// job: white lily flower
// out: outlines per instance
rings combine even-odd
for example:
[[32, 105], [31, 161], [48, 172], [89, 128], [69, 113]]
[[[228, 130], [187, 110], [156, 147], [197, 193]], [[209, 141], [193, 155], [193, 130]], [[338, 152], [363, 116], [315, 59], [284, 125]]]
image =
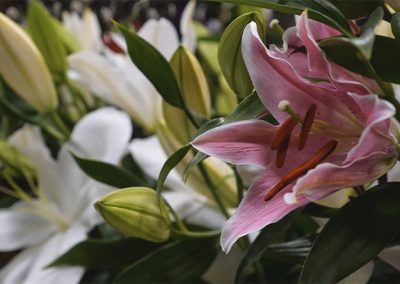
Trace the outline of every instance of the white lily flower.
[[116, 164], [121, 157], [131, 136], [131, 126], [129, 117], [125, 114], [112, 108], [106, 107], [93, 112], [81, 119], [75, 127], [71, 135], [70, 141], [61, 148], [56, 161], [52, 158], [37, 127], [26, 125], [11, 136], [10, 142], [28, 157], [32, 161], [36, 168], [39, 184], [38, 189], [33, 189], [37, 197], [30, 197], [24, 196], [19, 202], [7, 209], [0, 210], [0, 223], [2, 227], [0, 234], [0, 251], [6, 251], [24, 249], [6, 265], [0, 273], [0, 283], [78, 283], [84, 272], [83, 268], [44, 268], [49, 264], [79, 242], [84, 241], [92, 227], [102, 222], [101, 218], [93, 208], [94, 201], [110, 191], [111, 187], [98, 183], [84, 174], [75, 162], [69, 151], [73, 151], [76, 155]]
[[89, 8], [85, 8], [83, 14], [82, 18], [75, 12], [71, 12], [64, 11], [62, 15], [62, 20], [65, 27], [72, 35], [74, 35], [77, 42], [82, 50], [92, 50], [96, 52], [100, 52], [103, 48], [103, 43], [101, 39], [101, 28], [97, 17]]

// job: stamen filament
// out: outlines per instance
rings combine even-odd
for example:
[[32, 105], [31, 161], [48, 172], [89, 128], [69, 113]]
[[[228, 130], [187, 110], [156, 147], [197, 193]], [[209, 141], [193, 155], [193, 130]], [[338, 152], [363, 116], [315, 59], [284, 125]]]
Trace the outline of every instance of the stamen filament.
[[296, 125], [298, 123], [291, 117], [289, 117], [279, 128], [271, 144], [271, 149], [274, 150], [278, 149], [279, 147], [285, 140], [290, 134]]
[[266, 194], [263, 201], [268, 201], [272, 198], [279, 192], [292, 182], [304, 174], [311, 169], [315, 167], [331, 154], [336, 149], [338, 142], [335, 140], [331, 140], [321, 147], [319, 151], [307, 161], [291, 171], [287, 174], [270, 190]]
[[303, 121], [299, 138], [298, 150], [300, 150], [304, 149], [308, 136], [315, 118], [316, 110], [316, 105], [312, 104], [307, 111], [303, 120]]

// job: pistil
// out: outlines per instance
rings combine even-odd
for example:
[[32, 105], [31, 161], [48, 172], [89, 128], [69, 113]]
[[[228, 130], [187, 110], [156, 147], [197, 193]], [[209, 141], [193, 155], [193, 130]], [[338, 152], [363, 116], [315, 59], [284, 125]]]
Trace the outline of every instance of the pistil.
[[287, 174], [270, 190], [265, 194], [264, 200], [267, 201], [274, 197], [278, 193], [288, 185], [309, 171], [309, 170], [314, 168], [330, 155], [336, 149], [338, 142], [335, 140], [331, 140], [321, 147], [319, 151], [307, 161], [291, 171]]

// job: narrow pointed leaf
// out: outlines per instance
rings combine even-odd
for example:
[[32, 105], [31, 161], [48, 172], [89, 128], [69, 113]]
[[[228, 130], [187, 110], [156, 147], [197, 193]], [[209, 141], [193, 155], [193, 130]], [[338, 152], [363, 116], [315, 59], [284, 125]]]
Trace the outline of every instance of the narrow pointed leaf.
[[321, 22], [325, 23], [339, 30], [347, 35], [351, 35], [351, 31], [343, 14], [333, 4], [328, 1], [324, 0], [212, 0], [218, 2], [226, 2], [236, 4], [240, 4], [259, 7], [270, 9], [280, 12], [291, 14], [301, 14], [306, 8], [309, 12], [310, 19], [311, 18]]
[[117, 28], [121, 31], [126, 41], [129, 55], [134, 64], [136, 65], [151, 82], [166, 102], [178, 108], [184, 109], [184, 104], [177, 81], [176, 81], [175, 76], [169, 63], [158, 50], [145, 40], [121, 25], [116, 23]]
[[81, 158], [76, 156], [73, 157], [81, 169], [89, 176], [96, 180], [101, 182], [115, 187], [122, 188], [136, 186], [148, 186], [148, 184], [140, 178], [135, 175], [135, 174], [130, 172], [123, 168], [120, 168], [114, 165], [104, 162]]
[[217, 254], [216, 238], [210, 238], [208, 239], [186, 240], [179, 240], [169, 244], [159, 249], [129, 266], [118, 275], [113, 283], [180, 283], [197, 282], [207, 270], [214, 260]]
[[377, 0], [349, 0], [345, 1], [341, 0], [328, 0], [337, 7], [346, 17], [347, 18], [354, 19], [358, 19], [363, 17], [367, 17], [377, 8], [383, 4], [383, 1]]
[[300, 283], [334, 283], [339, 281], [358, 269], [374, 258], [400, 231], [399, 219], [400, 215], [400, 183], [388, 183], [375, 187], [344, 206], [339, 211], [325, 226], [314, 243], [310, 253], [305, 262], [300, 281]]
[[391, 22], [392, 33], [393, 33], [396, 39], [400, 42], [400, 12], [396, 12], [392, 17]]

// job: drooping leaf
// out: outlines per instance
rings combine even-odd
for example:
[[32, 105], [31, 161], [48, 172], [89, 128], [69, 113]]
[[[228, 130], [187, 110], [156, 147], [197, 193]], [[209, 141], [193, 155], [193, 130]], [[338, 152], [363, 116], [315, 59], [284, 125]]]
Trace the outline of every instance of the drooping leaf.
[[166, 179], [168, 175], [175, 167], [186, 155], [191, 148], [191, 145], [185, 145], [170, 156], [164, 164], [161, 170], [157, 181], [157, 185], [156, 190], [157, 188], [157, 193], [160, 195], [164, 184]]
[[217, 255], [217, 246], [215, 238], [203, 239], [193, 240], [178, 240], [172, 243], [166, 245], [143, 258], [128, 267], [119, 274], [113, 282], [117, 283], [185, 283], [197, 281], [209, 267]]
[[383, 1], [379, 0], [345, 0], [347, 1], [339, 0], [328, 0], [337, 7], [346, 17], [347, 18], [354, 19], [358, 19], [364, 17], [368, 17], [375, 9], [384, 4]]
[[236, 272], [235, 283], [243, 283], [244, 280], [249, 268], [257, 261], [258, 261], [267, 250], [277, 239], [282, 237], [286, 232], [289, 227], [292, 223], [294, 218], [297, 214], [298, 211], [295, 212], [288, 215], [278, 222], [270, 225], [264, 228], [251, 245], [246, 252]]
[[[390, 38], [376, 35], [375, 38], [373, 49], [370, 61], [376, 72], [382, 80], [394, 83], [400, 84], [400, 68], [387, 68], [395, 62], [400, 62], [400, 41]], [[324, 40], [320, 42], [320, 43], [327, 56], [336, 63], [352, 71], [368, 77], [370, 76], [368, 71], [357, 55], [357, 50], [350, 45], [343, 44], [337, 45], [338, 44], [331, 45], [323, 44]]]
[[327, 223], [317, 238], [308, 257], [305, 262], [300, 281], [300, 283], [334, 283], [344, 278], [364, 265], [376, 256], [400, 231], [399, 221], [400, 213], [400, 183], [386, 183], [388, 184], [379, 185], [350, 202], [340, 209], [338, 213]]
[[116, 27], [121, 31], [126, 41], [128, 49], [128, 54], [133, 62], [151, 82], [166, 102], [176, 107], [184, 109], [184, 104], [177, 81], [176, 81], [175, 76], [169, 63], [158, 50], [145, 40], [118, 23], [115, 23]]
[[392, 17], [391, 22], [391, 26], [392, 32], [396, 39], [400, 42], [400, 12], [396, 12]]
[[308, 9], [310, 18], [314, 19], [321, 22], [325, 23], [339, 30], [346, 35], [351, 35], [351, 31], [348, 25], [345, 17], [333, 4], [328, 1], [324, 0], [211, 0], [218, 2], [227, 2], [235, 4], [242, 4], [252, 6], [260, 7], [270, 9], [280, 12], [291, 14], [301, 14], [304, 10]]
[[158, 248], [161, 245], [155, 243], [133, 238], [125, 238], [127, 239], [113, 240], [87, 240], [80, 243], [71, 248], [71, 249], [48, 265], [49, 267], [54, 266], [82, 266], [86, 268], [100, 268], [104, 269], [109, 268], [121, 268], [135, 261], [136, 261]]
[[243, 59], [241, 48], [243, 29], [252, 21], [256, 22], [260, 36], [264, 38], [264, 30], [261, 17], [257, 12], [250, 12], [239, 17], [230, 24], [224, 32], [221, 38], [218, 53], [218, 59], [223, 74], [227, 82], [233, 91], [240, 97], [245, 97], [251, 93], [254, 88], [248, 72]]
[[34, 0], [29, 2], [27, 19], [29, 28], [29, 32], [33, 40], [41, 52], [55, 80], [59, 81], [64, 79], [67, 68], [67, 64], [66, 51], [62, 40], [59, 33], [60, 31], [55, 24], [56, 19], [50, 15], [45, 6], [36, 0]]
[[139, 177], [123, 168], [121, 168], [111, 164], [99, 161], [81, 158], [76, 156], [73, 157], [81, 169], [89, 176], [96, 180], [106, 184], [120, 188], [130, 187], [135, 186], [147, 186], [147, 183]]

